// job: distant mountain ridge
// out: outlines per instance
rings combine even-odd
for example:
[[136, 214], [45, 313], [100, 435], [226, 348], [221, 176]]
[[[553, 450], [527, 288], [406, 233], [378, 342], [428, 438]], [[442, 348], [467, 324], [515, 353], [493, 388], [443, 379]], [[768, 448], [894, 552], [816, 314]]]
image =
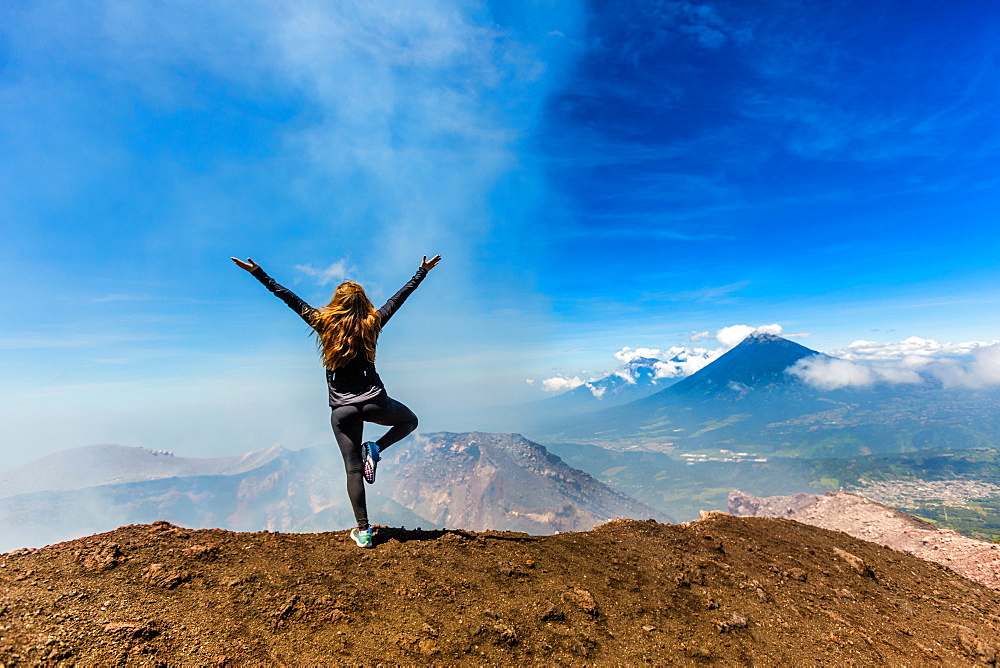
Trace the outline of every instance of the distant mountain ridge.
[[802, 359], [827, 356], [776, 335], [755, 333], [698, 372], [659, 392], [615, 408], [552, 420], [527, 433], [539, 441], [596, 443], [610, 447], [683, 448], [724, 448], [761, 452], [836, 457], [898, 452], [919, 447], [981, 447], [1000, 440], [1000, 394], [994, 390], [971, 390], [941, 387], [939, 383], [895, 385], [820, 390], [787, 371]]
[[662, 362], [654, 358], [638, 357], [617, 368], [610, 374], [598, 380], [594, 380], [554, 397], [542, 400], [539, 404], [548, 410], [559, 411], [571, 411], [592, 410], [597, 406], [609, 407], [627, 403], [654, 393], [677, 382], [680, 378], [658, 378], [656, 365]]
[[219, 458], [194, 458], [178, 457], [167, 451], [117, 445], [92, 445], [79, 447], [50, 454], [22, 466], [0, 472], [0, 498], [41, 491], [64, 491], [109, 484], [131, 483], [157, 479], [195, 475], [234, 475], [252, 470], [286, 454], [286, 450], [277, 444], [241, 455]]
[[[544, 435], [543, 440], [553, 441], [584, 440], [595, 433], [599, 439], [645, 440], [669, 443], [694, 431], [719, 429], [718, 422], [728, 420], [726, 426], [739, 422], [755, 421], [757, 428], [775, 420], [775, 411], [785, 418], [825, 407], [817, 399], [816, 394], [799, 379], [786, 373], [787, 369], [800, 359], [821, 354], [776, 335], [759, 333], [748, 336], [739, 344], [708, 365], [677, 383], [642, 399], [602, 411], [576, 421], [563, 421], [561, 430]], [[776, 398], [780, 400], [774, 407], [766, 406]]]
[[[13, 495], [6, 490], [0, 500], [0, 551], [28, 545], [40, 545], [129, 524], [166, 520], [190, 527], [215, 527], [239, 530], [319, 531], [349, 527], [355, 523], [346, 495], [342, 460], [332, 449], [316, 448], [294, 451], [275, 446], [236, 457], [212, 459], [180, 458], [140, 448], [97, 446], [58, 453], [2, 474], [5, 481], [21, 477]], [[368, 489], [370, 518], [377, 524], [431, 527], [459, 524], [474, 529], [515, 529], [539, 533], [590, 528], [615, 516], [668, 519], [666, 515], [623, 495], [566, 464], [540, 446], [516, 435], [445, 433], [410, 439], [387, 449], [377, 483]], [[73, 469], [79, 474], [75, 482], [67, 476]]]

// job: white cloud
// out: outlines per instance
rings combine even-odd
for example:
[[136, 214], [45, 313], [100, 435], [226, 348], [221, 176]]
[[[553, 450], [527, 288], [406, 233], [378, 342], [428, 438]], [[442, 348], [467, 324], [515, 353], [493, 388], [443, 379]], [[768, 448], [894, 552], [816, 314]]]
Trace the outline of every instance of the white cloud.
[[346, 280], [352, 270], [348, 268], [345, 260], [341, 259], [331, 264], [323, 269], [318, 269], [309, 264], [301, 265], [296, 265], [295, 269], [300, 271], [318, 280], [319, 284], [324, 287], [333, 282], [340, 282]]
[[582, 386], [587, 388], [595, 398], [601, 399], [608, 389], [607, 386], [598, 386], [593, 383], [594, 379], [584, 381], [578, 376], [571, 377], [557, 376], [542, 381], [542, 389], [547, 392], [556, 392], [572, 390]]
[[571, 378], [557, 376], [542, 381], [542, 389], [547, 392], [553, 392], [570, 390], [585, 384], [586, 381], [581, 380], [578, 376]]
[[525, 379], [525, 381], [529, 386], [533, 386], [535, 382], [535, 379], [529, 378]]
[[614, 357], [621, 362], [626, 364], [638, 358], [650, 358], [657, 359], [661, 357], [662, 351], [656, 348], [639, 348], [633, 349], [626, 346], [619, 351], [614, 353]]
[[896, 384], [914, 384], [923, 382], [927, 378], [939, 379], [946, 387], [981, 388], [1000, 384], [1000, 344], [981, 342], [943, 343], [918, 337], [910, 337], [899, 343], [883, 344], [866, 341], [856, 341], [847, 349], [854, 359], [813, 357], [800, 360], [788, 371], [816, 387], [827, 390], [849, 387], [866, 387], [880, 382]]
[[976, 349], [972, 354], [971, 360], [965, 362], [954, 360], [943, 360], [937, 365], [932, 366], [930, 371], [947, 386], [952, 387], [958, 386], [963, 387], [977, 388], [1000, 384], [1000, 345], [993, 345]]
[[966, 356], [981, 348], [1000, 343], [996, 340], [990, 342], [976, 341], [957, 343], [941, 343], [933, 339], [911, 336], [900, 342], [885, 343], [863, 340], [857, 340], [844, 349], [829, 351], [830, 355], [844, 359], [855, 360], [898, 360], [909, 357]]
[[[649, 348], [635, 348], [625, 347], [614, 354], [615, 359], [626, 364], [640, 358], [649, 358], [659, 360], [653, 364], [655, 379], [681, 377], [689, 375], [702, 368], [726, 351], [720, 348], [715, 350], [699, 347], [676, 346], [667, 349]], [[619, 369], [612, 373], [621, 377], [628, 382], [634, 382], [627, 369]]]
[[1000, 341], [975, 341], [952, 343], [912, 336], [898, 342], [882, 343], [858, 339], [846, 348], [828, 352], [837, 359], [829, 361], [802, 360], [789, 371], [823, 390], [851, 386], [870, 386], [877, 382], [898, 383], [919, 383], [925, 378], [936, 378], [947, 386], [977, 388], [1000, 384]]
[[654, 364], [655, 378], [672, 378], [688, 376], [703, 368], [723, 354], [725, 350], [721, 348], [712, 350], [699, 347], [673, 347], [665, 351], [661, 360]]
[[841, 359], [819, 356], [814, 356], [801, 359], [788, 369], [789, 373], [798, 377], [807, 383], [822, 390], [831, 390], [849, 387], [868, 387], [880, 382], [913, 384], [922, 382], [922, 377], [913, 370], [894, 367], [878, 366]]
[[912, 369], [889, 366], [873, 366], [873, 370], [880, 381], [895, 384], [918, 384], [924, 381], [918, 372]]
[[628, 368], [620, 368], [611, 373], [612, 375], [620, 378], [628, 384], [636, 384], [636, 379]]
[[754, 328], [744, 325], [734, 325], [717, 330], [715, 338], [727, 348], [732, 348], [743, 340], [753, 332]]
[[716, 338], [726, 349], [733, 348], [741, 342], [748, 336], [755, 333], [781, 335], [783, 331], [782, 325], [777, 324], [773, 324], [756, 327], [751, 327], [747, 325], [734, 325], [720, 329], [716, 333]]

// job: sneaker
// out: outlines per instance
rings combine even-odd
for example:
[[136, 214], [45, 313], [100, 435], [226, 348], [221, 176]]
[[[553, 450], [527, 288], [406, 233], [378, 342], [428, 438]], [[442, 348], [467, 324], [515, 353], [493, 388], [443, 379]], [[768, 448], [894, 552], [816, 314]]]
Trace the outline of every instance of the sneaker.
[[356, 527], [351, 530], [350, 536], [360, 548], [373, 548], [373, 531], [371, 525], [369, 528], [363, 531]]
[[362, 444], [362, 455], [364, 466], [363, 473], [365, 481], [371, 484], [375, 482], [376, 469], [377, 465], [380, 460], [380, 453], [378, 445], [375, 442], [369, 441]]

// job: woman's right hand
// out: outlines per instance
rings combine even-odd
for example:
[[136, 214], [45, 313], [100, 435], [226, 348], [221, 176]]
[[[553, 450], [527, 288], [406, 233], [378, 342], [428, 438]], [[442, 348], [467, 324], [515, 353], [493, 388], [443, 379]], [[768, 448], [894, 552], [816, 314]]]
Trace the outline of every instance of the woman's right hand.
[[424, 255], [420, 267], [422, 269], [429, 271], [435, 267], [441, 260], [441, 256], [439, 255], [434, 256], [429, 262], [426, 255]]
[[235, 257], [231, 257], [234, 263], [241, 268], [249, 272], [252, 272], [259, 268], [258, 264], [248, 257], [245, 262]]

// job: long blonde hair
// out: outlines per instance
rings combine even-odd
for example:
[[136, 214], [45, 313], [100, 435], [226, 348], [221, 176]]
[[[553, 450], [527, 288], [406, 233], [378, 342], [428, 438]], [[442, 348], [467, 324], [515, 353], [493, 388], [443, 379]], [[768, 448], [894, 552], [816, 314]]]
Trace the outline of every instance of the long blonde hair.
[[348, 281], [339, 285], [327, 306], [314, 310], [311, 319], [324, 365], [328, 369], [336, 369], [361, 353], [368, 362], [374, 362], [377, 340], [380, 330], [380, 317], [371, 302], [367, 297], [362, 286], [357, 283]]

